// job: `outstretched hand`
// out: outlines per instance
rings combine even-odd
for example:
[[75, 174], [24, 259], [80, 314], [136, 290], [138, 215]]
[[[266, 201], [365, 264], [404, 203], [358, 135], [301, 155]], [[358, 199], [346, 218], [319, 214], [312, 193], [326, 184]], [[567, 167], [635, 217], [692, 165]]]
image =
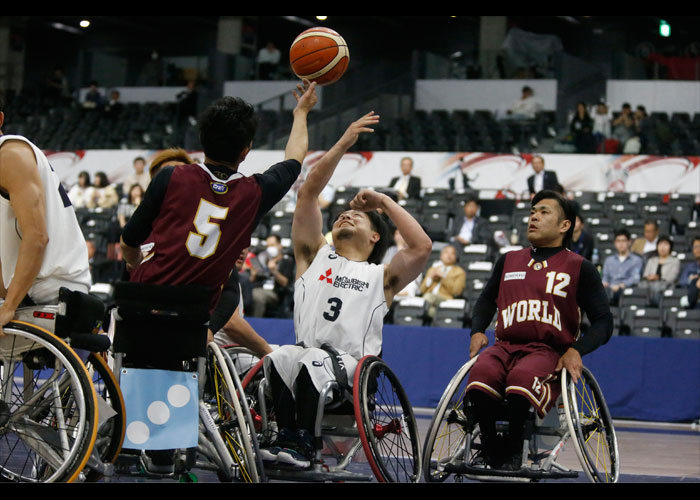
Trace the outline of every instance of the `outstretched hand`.
[[379, 116], [372, 110], [351, 124], [350, 125], [343, 135], [340, 140], [346, 150], [353, 146], [358, 140], [360, 133], [372, 133], [375, 131], [369, 126], [379, 124]]
[[317, 103], [318, 99], [316, 92], [316, 82], [311, 82], [308, 80], [303, 80], [301, 84], [297, 84], [297, 90], [300, 92], [292, 91], [293, 95], [297, 101], [296, 109], [304, 111], [308, 113], [314, 106]]

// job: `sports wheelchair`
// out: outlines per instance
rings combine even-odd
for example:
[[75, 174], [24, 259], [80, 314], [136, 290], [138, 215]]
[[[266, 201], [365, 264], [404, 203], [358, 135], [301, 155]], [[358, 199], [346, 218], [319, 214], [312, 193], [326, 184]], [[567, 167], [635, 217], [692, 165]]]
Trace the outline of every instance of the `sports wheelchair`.
[[118, 381], [131, 368], [190, 372], [197, 377], [199, 395], [198, 404], [199, 426], [197, 447], [169, 451], [172, 461], [164, 467], [154, 463], [148, 450], [123, 449], [116, 460], [113, 475], [132, 475], [157, 479], [170, 478], [188, 482], [197, 480], [192, 469], [201, 469], [215, 472], [220, 481], [260, 482], [266, 480], [258, 451], [257, 435], [253, 432], [253, 421], [245, 398], [239, 398], [243, 388], [230, 356], [214, 343], [206, 344], [210, 290], [195, 285], [167, 286], [120, 282], [115, 285], [114, 299], [116, 304], [112, 320], [114, 362], [113, 369]]
[[97, 416], [103, 413], [87, 367], [99, 362], [97, 353], [106, 349], [110, 345], [107, 336], [94, 334], [100, 329], [104, 313], [104, 305], [97, 299], [85, 294], [61, 288], [57, 305], [18, 307], [16, 319], [4, 326], [5, 337], [0, 338], [0, 480], [14, 482], [74, 482], [84, 478], [81, 472], [91, 458], [99, 432], [100, 422]]
[[[518, 471], [491, 469], [479, 465], [477, 458], [481, 449], [479, 428], [471, 403], [465, 399], [468, 373], [479, 356], [475, 356], [461, 367], [449, 383], [440, 400], [428, 430], [423, 451], [425, 480], [429, 482], [442, 482], [451, 476], [458, 482], [467, 479], [483, 481], [520, 481], [524, 482], [578, 477], [580, 473], [557, 462], [570, 437], [579, 462], [587, 478], [592, 482], [618, 482], [620, 459], [613, 422], [599, 385], [589, 370], [585, 367], [577, 383], [573, 382], [564, 368], [561, 373], [562, 392], [557, 402], [544, 418], [540, 418], [532, 408], [526, 425], [522, 467]], [[497, 431], [507, 433], [507, 421], [497, 420]]]
[[[382, 359], [376, 356], [366, 356], [359, 361], [354, 374], [352, 388], [342, 382], [334, 381], [326, 383], [320, 393], [314, 431], [315, 455], [308, 469], [290, 468], [280, 464], [265, 464], [265, 472], [270, 479], [317, 482], [356, 481], [368, 482], [376, 478], [377, 482], [419, 482], [421, 474], [422, 462], [417, 422], [410, 403], [396, 376]], [[235, 362], [244, 373], [242, 384], [255, 420], [255, 428], [261, 447], [273, 442], [278, 430], [273, 406], [263, 368], [263, 359], [253, 365], [250, 351], [240, 347], [229, 347], [228, 351]], [[359, 469], [353, 471], [351, 463], [362, 448], [373, 475]]]

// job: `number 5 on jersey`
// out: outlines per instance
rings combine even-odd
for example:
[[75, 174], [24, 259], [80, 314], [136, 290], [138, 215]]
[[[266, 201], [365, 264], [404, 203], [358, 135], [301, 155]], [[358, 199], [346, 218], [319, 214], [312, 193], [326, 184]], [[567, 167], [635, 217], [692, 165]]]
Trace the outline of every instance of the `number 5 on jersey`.
[[217, 248], [221, 234], [220, 222], [216, 222], [216, 220], [222, 221], [226, 219], [228, 212], [228, 208], [218, 206], [201, 198], [198, 209], [193, 222], [196, 232], [190, 232], [186, 242], [186, 246], [190, 255], [197, 258], [205, 259], [213, 255]]

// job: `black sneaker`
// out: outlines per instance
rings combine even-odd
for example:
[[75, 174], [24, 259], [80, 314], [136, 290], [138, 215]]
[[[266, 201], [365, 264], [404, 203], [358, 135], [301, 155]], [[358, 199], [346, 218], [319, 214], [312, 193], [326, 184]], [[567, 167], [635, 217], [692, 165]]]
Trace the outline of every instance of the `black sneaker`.
[[260, 448], [260, 455], [263, 462], [272, 463], [277, 462], [278, 456], [280, 451], [286, 448], [295, 447], [297, 442], [296, 436], [296, 432], [290, 429], [282, 428], [278, 434], [276, 439], [268, 445]]
[[277, 453], [277, 462], [300, 468], [306, 468], [310, 467], [314, 452], [313, 441], [312, 434], [305, 430], [301, 429], [296, 432], [296, 444], [282, 449]]

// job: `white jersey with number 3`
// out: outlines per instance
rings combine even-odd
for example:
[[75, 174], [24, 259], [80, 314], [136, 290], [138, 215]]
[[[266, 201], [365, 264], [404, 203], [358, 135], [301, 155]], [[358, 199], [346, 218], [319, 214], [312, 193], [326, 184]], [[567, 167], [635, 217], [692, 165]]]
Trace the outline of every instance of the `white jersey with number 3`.
[[[13, 135], [1, 135], [0, 140], [0, 148], [8, 141], [22, 141], [29, 145], [34, 152], [41, 181], [44, 189], [45, 201], [46, 224], [49, 240], [40, 270], [28, 295], [38, 304], [55, 303], [58, 297], [58, 291], [61, 286], [87, 293], [91, 285], [87, 247], [73, 208], [56, 175], [42, 151], [24, 137]], [[2, 265], [2, 277], [5, 287], [8, 287], [14, 274], [21, 242], [21, 233], [12, 204], [3, 195], [0, 199], [0, 261]]]
[[388, 310], [384, 293], [384, 265], [378, 265], [362, 262], [351, 261], [335, 253], [330, 245], [326, 245], [321, 248], [305, 273], [296, 281], [294, 291], [294, 323], [297, 343], [302, 342], [308, 347], [319, 347], [326, 342], [338, 350], [346, 352], [358, 360], [367, 355], [377, 355], [381, 353], [383, 319]]

